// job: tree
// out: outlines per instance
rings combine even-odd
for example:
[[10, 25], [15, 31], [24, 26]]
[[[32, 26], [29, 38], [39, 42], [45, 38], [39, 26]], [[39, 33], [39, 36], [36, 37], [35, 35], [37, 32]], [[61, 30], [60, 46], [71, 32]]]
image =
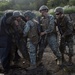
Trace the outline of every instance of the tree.
[[53, 8], [57, 6], [61, 6], [68, 5], [66, 4], [70, 1], [68, 0], [49, 0], [47, 1], [47, 5], [49, 8]]
[[35, 3], [36, 1], [37, 11], [39, 9], [41, 5], [47, 5], [47, 1], [49, 0], [36, 0]]
[[11, 5], [11, 3], [6, 1], [2, 2], [0, 2], [0, 10], [2, 10], [2, 11], [10, 9]]

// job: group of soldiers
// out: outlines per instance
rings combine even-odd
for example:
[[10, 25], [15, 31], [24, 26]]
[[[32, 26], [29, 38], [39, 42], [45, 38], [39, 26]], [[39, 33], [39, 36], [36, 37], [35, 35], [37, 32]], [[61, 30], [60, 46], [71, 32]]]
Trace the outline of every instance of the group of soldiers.
[[[54, 16], [49, 14], [48, 12], [49, 8], [45, 5], [43, 5], [39, 8], [39, 12], [42, 14], [40, 16], [36, 17], [36, 13], [35, 15], [34, 12], [30, 11], [31, 10], [26, 11], [23, 13], [22, 13], [19, 11], [15, 11], [6, 13], [4, 17], [2, 19], [1, 24], [3, 24], [4, 22], [5, 25], [0, 26], [3, 27], [1, 31], [3, 31], [5, 34], [7, 38], [8, 36], [8, 43], [9, 43], [8, 47], [8, 51], [6, 51], [7, 55], [2, 63], [3, 67], [6, 72], [8, 72], [10, 68], [10, 64], [16, 65], [19, 61], [19, 57], [20, 58], [18, 54], [18, 50], [20, 51], [25, 61], [26, 64], [26, 61], [28, 65], [27, 69], [34, 69], [41, 63], [42, 63], [43, 54], [45, 49], [48, 44], [49, 46], [53, 52], [57, 59], [56, 60], [57, 65], [62, 65], [64, 64], [66, 60], [65, 61], [64, 55], [66, 48], [67, 45], [69, 49], [68, 57], [69, 55], [69, 65], [72, 65], [73, 48], [73, 26], [72, 24], [67, 17], [66, 15], [65, 17], [64, 11], [62, 7], [56, 7], [54, 13], [55, 11], [55, 18]], [[60, 35], [60, 44], [57, 42], [59, 42], [58, 40], [57, 33], [58, 35], [56, 27], [58, 28], [58, 31]]]

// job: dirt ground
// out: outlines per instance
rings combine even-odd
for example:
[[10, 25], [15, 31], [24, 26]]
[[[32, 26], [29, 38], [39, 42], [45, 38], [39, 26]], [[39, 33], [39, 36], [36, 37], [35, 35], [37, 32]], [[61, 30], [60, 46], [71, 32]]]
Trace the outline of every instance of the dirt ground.
[[[45, 50], [45, 53], [44, 51], [42, 62], [44, 64], [42, 64], [35, 69], [31, 70], [28, 70], [20, 68], [16, 68], [12, 70], [9, 71], [11, 72], [7, 75], [75, 75], [75, 56], [73, 56], [73, 66], [68, 66], [60, 67], [56, 65], [56, 61], [55, 60], [56, 58], [53, 53], [49, 47], [48, 46]], [[68, 57], [66, 54], [65, 57], [66, 61], [68, 61]], [[74, 44], [74, 48], [75, 50], [75, 46]], [[75, 51], [74, 52], [75, 54]], [[23, 64], [23, 66], [24, 66], [24, 65]]]
[[[66, 65], [63, 67], [57, 66], [55, 59], [56, 59], [56, 58], [53, 53], [49, 47], [48, 46], [45, 50], [45, 51], [43, 55], [42, 64], [37, 67], [37, 68], [32, 70], [28, 70], [24, 68], [17, 68], [11, 69], [8, 75], [75, 75], [75, 54], [73, 57], [73, 65], [71, 66]], [[67, 65], [68, 61], [68, 57], [65, 53], [65, 58], [67, 62], [66, 63]], [[23, 67], [27, 65], [22, 64], [22, 61], [18, 64], [21, 66], [22, 65]], [[74, 55], [75, 53], [75, 44], [73, 47], [74, 51]], [[1, 73], [0, 75], [2, 75]], [[68, 48], [67, 49], [68, 51]]]

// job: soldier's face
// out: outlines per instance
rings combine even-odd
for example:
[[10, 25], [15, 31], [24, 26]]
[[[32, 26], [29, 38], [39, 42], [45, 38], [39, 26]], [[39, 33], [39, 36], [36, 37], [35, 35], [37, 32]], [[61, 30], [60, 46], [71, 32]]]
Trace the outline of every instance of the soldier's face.
[[29, 19], [29, 17], [27, 16], [25, 18], [27, 22]]
[[16, 20], [21, 20], [21, 17], [16, 17]]
[[39, 12], [44, 16], [46, 16], [48, 12], [43, 10]]
[[61, 14], [59, 13], [55, 13], [57, 19], [61, 18]]

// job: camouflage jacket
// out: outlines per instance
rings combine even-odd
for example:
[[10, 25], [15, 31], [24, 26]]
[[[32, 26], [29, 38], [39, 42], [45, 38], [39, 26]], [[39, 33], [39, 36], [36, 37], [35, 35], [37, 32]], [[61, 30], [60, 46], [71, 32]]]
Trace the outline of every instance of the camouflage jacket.
[[12, 17], [8, 19], [7, 22], [9, 25], [10, 23], [10, 28], [9, 32], [12, 36], [12, 40], [15, 41], [16, 39], [19, 40], [17, 39], [21, 40], [24, 40], [23, 32], [25, 24], [25, 22], [21, 19], [20, 21], [16, 21], [18, 22], [18, 25], [15, 24], [15, 19], [13, 19]]
[[38, 42], [38, 26], [37, 22], [34, 21], [34, 20], [31, 20], [27, 21], [27, 22], [24, 28], [24, 33], [23, 31], [24, 35], [25, 36], [29, 38], [32, 43], [33, 41], [33, 44], [37, 44]]
[[55, 33], [56, 31], [56, 27], [54, 23], [54, 17], [51, 15], [46, 16], [48, 17], [44, 17], [42, 16], [38, 17], [38, 18], [40, 29], [41, 32], [45, 32], [49, 34]]
[[64, 36], [72, 34], [73, 30], [73, 25], [72, 24], [67, 17], [67, 16], [64, 15], [62, 18], [58, 19], [57, 18], [57, 23], [56, 23], [58, 27], [59, 31], [61, 35], [66, 35]]

